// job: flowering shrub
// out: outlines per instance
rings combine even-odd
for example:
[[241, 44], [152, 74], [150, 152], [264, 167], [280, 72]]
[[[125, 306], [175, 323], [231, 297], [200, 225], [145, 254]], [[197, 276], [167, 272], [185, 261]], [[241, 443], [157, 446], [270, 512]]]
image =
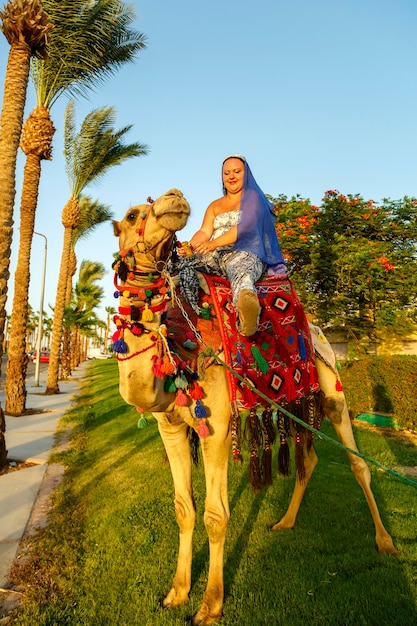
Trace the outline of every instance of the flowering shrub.
[[406, 197], [398, 201], [384, 200], [380, 206], [373, 200], [365, 200], [358, 195], [344, 195], [335, 190], [327, 190], [319, 207], [298, 196], [289, 199], [285, 196], [271, 198], [275, 205], [276, 229], [283, 253], [296, 288], [307, 311], [313, 314], [320, 325], [343, 328], [360, 340], [364, 337], [374, 338], [376, 331], [391, 326], [401, 333], [408, 333], [417, 319], [417, 200]]

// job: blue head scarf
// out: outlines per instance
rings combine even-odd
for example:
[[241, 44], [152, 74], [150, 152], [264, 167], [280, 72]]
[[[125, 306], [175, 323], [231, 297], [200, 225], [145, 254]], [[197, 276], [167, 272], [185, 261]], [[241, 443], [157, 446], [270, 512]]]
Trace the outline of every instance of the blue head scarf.
[[284, 262], [274, 225], [273, 206], [255, 181], [249, 166], [244, 157], [239, 155], [229, 155], [223, 162], [230, 158], [238, 158], [244, 163], [245, 169], [244, 179], [240, 204], [240, 215], [237, 227], [237, 239], [233, 246], [235, 250], [250, 250], [269, 266], [273, 266]]

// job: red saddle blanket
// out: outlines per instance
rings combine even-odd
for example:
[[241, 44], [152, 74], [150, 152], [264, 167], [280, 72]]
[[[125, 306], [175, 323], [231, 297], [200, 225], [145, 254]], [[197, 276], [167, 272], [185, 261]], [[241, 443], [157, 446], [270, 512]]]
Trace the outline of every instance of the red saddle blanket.
[[[241, 377], [235, 377], [231, 371], [227, 370], [231, 402], [236, 400], [238, 408], [249, 409], [258, 404], [268, 406], [268, 399], [282, 406], [295, 405], [318, 392], [319, 387], [313, 346], [305, 313], [290, 280], [284, 277], [272, 276], [258, 282], [256, 286], [261, 308], [261, 314], [257, 333], [249, 338], [239, 334], [236, 325], [236, 313], [232, 300], [232, 293], [228, 281], [218, 276], [204, 275], [210, 290], [209, 296], [201, 292], [200, 304], [209, 312], [206, 319], [196, 315], [180, 296], [180, 300], [191, 322], [202, 338], [202, 342], [197, 341], [180, 307], [172, 307], [167, 314], [166, 322], [175, 351], [187, 362], [193, 362], [207, 346], [216, 351], [222, 347], [224, 362]], [[261, 397], [255, 390], [261, 391]]]

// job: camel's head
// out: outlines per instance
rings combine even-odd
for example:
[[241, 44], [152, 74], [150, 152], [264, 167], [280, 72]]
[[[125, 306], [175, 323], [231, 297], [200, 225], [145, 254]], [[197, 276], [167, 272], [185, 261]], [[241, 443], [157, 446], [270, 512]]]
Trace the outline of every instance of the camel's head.
[[175, 232], [182, 229], [186, 224], [190, 211], [189, 205], [182, 192], [176, 189], [171, 189], [155, 201], [148, 204], [134, 206], [128, 210], [125, 216], [120, 222], [113, 220], [114, 235], [119, 237], [120, 250], [133, 249], [136, 256], [144, 256], [139, 261], [145, 265], [149, 264], [150, 259], [158, 261], [165, 260], [169, 253]]

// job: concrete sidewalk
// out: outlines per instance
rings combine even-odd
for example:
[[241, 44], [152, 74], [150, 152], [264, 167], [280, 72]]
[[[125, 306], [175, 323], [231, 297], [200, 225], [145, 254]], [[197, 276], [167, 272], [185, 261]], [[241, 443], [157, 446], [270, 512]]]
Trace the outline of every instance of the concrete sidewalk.
[[[86, 361], [74, 371], [71, 381], [59, 382], [60, 394], [49, 396], [44, 396], [47, 368], [39, 375], [39, 386], [34, 386], [34, 377], [29, 377], [26, 381], [27, 398], [26, 409], [38, 409], [44, 412], [18, 417], [6, 416], [6, 444], [9, 460], [32, 462], [36, 465], [0, 475], [0, 588], [8, 589], [8, 573], [18, 551], [19, 543], [24, 535], [37, 500], [43, 497], [48, 499], [50, 494], [42, 494], [42, 485], [46, 473], [51, 471], [52, 466], [48, 466], [48, 460], [55, 443], [55, 435], [59, 419], [73, 405], [73, 397], [79, 391], [80, 383], [90, 362]], [[4, 389], [0, 393], [0, 403], [4, 410]], [[63, 467], [59, 465], [60, 469], [58, 473], [63, 473]], [[55, 471], [57, 484], [59, 479]]]

